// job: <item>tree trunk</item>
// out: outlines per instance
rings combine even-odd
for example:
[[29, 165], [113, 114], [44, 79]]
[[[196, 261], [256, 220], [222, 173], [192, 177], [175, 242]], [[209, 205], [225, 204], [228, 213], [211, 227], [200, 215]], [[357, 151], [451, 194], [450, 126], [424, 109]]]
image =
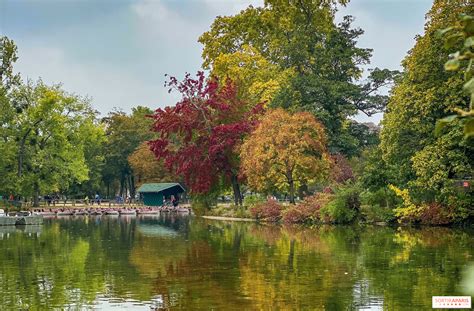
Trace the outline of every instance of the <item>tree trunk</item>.
[[34, 192], [33, 207], [39, 207], [39, 199], [40, 191], [38, 182], [35, 182], [34, 187]]
[[120, 179], [120, 189], [119, 193], [120, 197], [123, 197], [123, 195], [125, 184], [124, 186], [125, 182], [123, 174]]
[[233, 174], [232, 174], [231, 178], [232, 188], [233, 188], [234, 202], [236, 206], [241, 206], [242, 204], [242, 199], [239, 182], [238, 181], [237, 175]]
[[129, 179], [130, 187], [130, 197], [133, 199], [135, 196], [135, 184], [134, 180], [135, 180], [133, 175], [130, 175]]
[[294, 182], [292, 178], [289, 178], [289, 199], [291, 204], [295, 204], [295, 191]]

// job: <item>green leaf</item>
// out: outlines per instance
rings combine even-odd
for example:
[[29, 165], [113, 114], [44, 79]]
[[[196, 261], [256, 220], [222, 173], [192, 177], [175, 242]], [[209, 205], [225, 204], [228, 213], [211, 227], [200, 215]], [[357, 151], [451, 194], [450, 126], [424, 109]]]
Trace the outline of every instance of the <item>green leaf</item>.
[[464, 125], [464, 132], [465, 138], [474, 137], [474, 118], [472, 117], [469, 117]]
[[474, 20], [474, 16], [473, 16], [466, 14], [462, 13], [464, 14], [460, 14], [459, 17], [459, 19], [464, 22], [469, 21], [470, 21]]
[[436, 31], [436, 36], [439, 38], [443, 37], [445, 34], [453, 30], [455, 28], [453, 27], [446, 27], [448, 28], [441, 29]]
[[472, 37], [468, 37], [465, 41], [464, 46], [468, 48], [474, 46], [474, 36], [470, 36]]
[[456, 115], [451, 115], [447, 117], [441, 119], [436, 122], [435, 131], [435, 135], [438, 136], [440, 135], [442, 130], [450, 123], [459, 117]]
[[454, 71], [459, 69], [460, 65], [460, 64], [459, 60], [455, 59], [451, 59], [445, 63], [445, 70], [450, 71]]
[[474, 78], [471, 78], [469, 81], [464, 84], [463, 89], [469, 93], [474, 93]]
[[472, 36], [474, 33], [474, 21], [473, 16], [469, 16], [472, 18], [469, 20], [464, 21], [464, 31], [468, 36]]
[[451, 48], [458, 44], [459, 39], [463, 36], [461, 35], [463, 34], [458, 33], [448, 36], [445, 42], [445, 47], [447, 48]]

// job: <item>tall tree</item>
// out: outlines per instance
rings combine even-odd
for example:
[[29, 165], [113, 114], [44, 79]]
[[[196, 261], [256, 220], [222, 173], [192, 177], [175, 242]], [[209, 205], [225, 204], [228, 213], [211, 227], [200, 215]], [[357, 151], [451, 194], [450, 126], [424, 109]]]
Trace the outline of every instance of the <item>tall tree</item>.
[[214, 60], [211, 75], [222, 81], [230, 79], [239, 86], [238, 91], [238, 96], [250, 105], [254, 105], [261, 103], [270, 104], [278, 92], [289, 80], [295, 74], [291, 68], [284, 70], [276, 64], [270, 62], [264, 57], [254, 48], [250, 46], [243, 46], [241, 50], [235, 52], [230, 54], [221, 54]]
[[105, 126], [97, 117], [97, 113], [93, 112], [90, 117], [82, 123], [79, 129], [81, 137], [84, 137], [84, 158], [88, 171], [88, 179], [82, 182], [74, 182], [66, 192], [68, 195], [79, 196], [87, 195], [92, 197], [96, 193], [100, 192], [103, 188], [103, 175], [105, 167], [105, 160], [106, 156], [105, 149], [107, 145], [107, 138], [105, 134]]
[[0, 180], [0, 193], [11, 193], [15, 188], [15, 177], [14, 179], [15, 165], [16, 143], [13, 137], [13, 124], [15, 117], [15, 109], [12, 103], [11, 93], [20, 84], [20, 79], [19, 75], [14, 73], [13, 66], [17, 59], [17, 48], [13, 41], [6, 37], [0, 37], [0, 125], [0, 149], [2, 152], [0, 159], [0, 174], [2, 177]]
[[267, 192], [277, 190], [289, 193], [290, 203], [295, 203], [295, 191], [299, 186], [311, 184], [322, 179], [327, 173], [329, 165], [329, 156], [326, 149], [326, 138], [322, 124], [315, 119], [310, 113], [302, 112], [291, 114], [282, 109], [276, 109], [267, 113], [253, 133], [248, 137], [241, 148], [242, 172], [247, 178], [249, 186], [258, 191]]
[[256, 121], [256, 116], [261, 112], [262, 104], [251, 107], [245, 102], [238, 98], [238, 86], [234, 84], [228, 79], [221, 84], [216, 78], [206, 79], [203, 72], [199, 72], [196, 79], [191, 78], [188, 73], [182, 82], [178, 82], [176, 78], [171, 78], [167, 85], [181, 94], [182, 98], [175, 106], [157, 110], [154, 115], [154, 130], [158, 133], [159, 138], [151, 142], [150, 147], [159, 159], [164, 159], [166, 166], [178, 176], [183, 176], [186, 184], [194, 194], [207, 193], [222, 181], [227, 185], [231, 184], [234, 195], [234, 201], [236, 205], [242, 204], [242, 199], [238, 177], [240, 160], [239, 162], [238, 148], [244, 136], [252, 131]]
[[412, 193], [418, 193], [418, 197], [424, 200], [441, 202], [454, 206], [462, 206], [459, 195], [453, 186], [455, 178], [463, 178], [471, 175], [474, 167], [474, 148], [471, 142], [462, 137], [462, 129], [459, 122], [454, 122], [445, 128], [440, 136], [434, 136], [435, 121], [450, 113], [454, 107], [464, 109], [469, 106], [469, 97], [461, 91], [464, 83], [462, 74], [457, 72], [452, 73], [444, 71], [444, 64], [448, 59], [450, 50], [435, 32], [454, 23], [460, 13], [472, 12], [470, 1], [460, 0], [436, 0], [428, 13], [424, 35], [417, 37], [416, 43], [403, 62], [405, 72], [402, 79], [394, 87], [387, 111], [384, 117], [381, 135], [381, 147], [384, 159], [396, 176], [391, 182], [400, 187], [411, 187]]
[[82, 130], [85, 123], [94, 118], [94, 114], [88, 102], [74, 95], [66, 93], [57, 86], [50, 87], [40, 81], [35, 84], [30, 82], [25, 85], [20, 86], [13, 96], [17, 112], [15, 117], [14, 128], [14, 139], [17, 143], [17, 167], [18, 191], [24, 196], [34, 196], [34, 206], [38, 206], [38, 198], [40, 194], [56, 191], [67, 188], [72, 182], [81, 182], [88, 179], [88, 170], [84, 156], [84, 144], [87, 138]]
[[465, 83], [463, 88], [470, 96], [470, 104], [468, 110], [464, 110], [460, 108], [455, 108], [456, 115], [451, 115], [437, 122], [437, 131], [441, 130], [444, 125], [457, 118], [463, 119], [464, 129], [464, 135], [467, 137], [474, 137], [474, 15], [461, 14], [458, 23], [454, 25], [439, 31], [441, 35], [447, 35], [445, 45], [452, 47], [456, 46], [458, 50], [452, 54], [452, 58], [445, 63], [445, 69], [451, 71], [455, 71], [462, 68], [464, 72]]
[[[151, 131], [152, 119], [146, 116], [152, 115], [153, 111], [146, 107], [139, 106], [132, 109], [132, 113], [129, 115], [121, 111], [116, 111], [109, 114], [103, 121], [106, 127], [107, 143], [105, 147], [105, 166], [103, 176], [104, 182], [107, 188], [107, 195], [111, 196], [110, 189], [115, 194], [124, 195], [128, 192], [133, 197], [135, 194], [135, 184], [134, 175], [129, 163], [128, 158], [143, 142], [152, 139], [153, 135]], [[118, 190], [115, 188], [118, 183]]]
[[339, 25], [335, 25], [334, 19], [336, 2], [344, 4], [348, 1], [289, 1], [267, 0], [263, 7], [255, 8], [251, 6], [234, 16], [216, 17], [210, 29], [198, 39], [204, 46], [203, 50], [204, 68], [214, 68], [219, 65], [219, 59], [224, 55], [242, 53], [250, 47], [259, 53], [270, 63], [285, 71], [295, 72], [288, 81], [273, 98], [272, 105], [297, 111], [303, 110], [312, 112], [325, 126], [329, 135], [329, 146], [332, 152], [341, 152], [348, 154], [344, 130], [344, 123], [347, 117], [361, 111], [369, 115], [383, 110], [387, 101], [387, 96], [379, 95], [376, 91], [390, 83], [397, 73], [389, 70], [373, 69], [365, 82], [355, 83], [362, 78], [362, 65], [368, 64], [372, 50], [357, 48], [357, 38], [364, 32], [360, 29], [351, 29], [352, 17], [346, 17]]

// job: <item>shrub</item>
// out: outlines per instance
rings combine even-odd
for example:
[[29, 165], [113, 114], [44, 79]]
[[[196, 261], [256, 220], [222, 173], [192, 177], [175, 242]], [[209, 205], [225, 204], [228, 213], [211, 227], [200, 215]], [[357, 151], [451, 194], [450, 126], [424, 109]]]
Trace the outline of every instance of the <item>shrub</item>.
[[283, 221], [286, 223], [302, 223], [315, 222], [321, 220], [320, 214], [320, 210], [323, 206], [327, 204], [332, 196], [326, 193], [319, 193], [307, 197], [301, 202], [297, 205], [290, 206], [283, 214]]
[[325, 193], [329, 194], [333, 194], [334, 192], [332, 188], [330, 187], [325, 187], [322, 192]]
[[311, 221], [311, 217], [307, 214], [305, 210], [303, 210], [299, 204], [298, 205], [294, 205], [289, 207], [283, 214], [283, 218], [282, 216], [283, 222], [284, 222], [288, 224], [295, 223], [305, 223]]
[[381, 207], [394, 207], [400, 203], [400, 201], [393, 191], [390, 190], [386, 187], [382, 187], [375, 191], [365, 191], [360, 194], [361, 205], [366, 205], [373, 206], [377, 205]]
[[336, 189], [335, 194], [330, 202], [320, 209], [321, 218], [324, 222], [341, 223], [349, 223], [353, 221], [358, 212], [360, 208], [360, 201], [359, 197], [360, 191], [356, 186], [352, 184], [348, 184], [340, 187]]
[[433, 225], [444, 225], [452, 223], [460, 218], [458, 214], [459, 210], [451, 205], [448, 205], [437, 202], [414, 204], [408, 191], [409, 190], [402, 190], [392, 185], [388, 185], [398, 196], [402, 198], [402, 203], [395, 210], [395, 214], [399, 219], [399, 221], [406, 221], [412, 223], [417, 222], [417, 223]]
[[423, 208], [419, 217], [420, 222], [423, 224], [440, 225], [444, 225], [449, 224], [453, 222], [454, 214], [454, 209], [452, 208], [445, 207], [439, 203], [432, 202], [434, 203], [423, 204]]
[[282, 206], [275, 200], [270, 200], [256, 205], [252, 208], [250, 210], [251, 215], [258, 220], [261, 220], [271, 222], [277, 222], [281, 219], [282, 215]]
[[423, 210], [425, 206], [420, 206], [413, 203], [409, 192], [406, 188], [402, 190], [393, 185], [389, 185], [389, 188], [394, 191], [395, 194], [400, 198], [401, 198], [402, 202], [394, 211], [397, 218], [399, 222], [408, 222], [412, 223], [418, 221]]
[[340, 198], [336, 198], [327, 204], [321, 211], [321, 217], [325, 222], [340, 223], [349, 223], [353, 221], [357, 213], [356, 210], [352, 210], [347, 207], [345, 201]]
[[196, 194], [191, 196], [191, 202], [193, 211], [198, 215], [203, 215], [207, 213], [214, 206], [216, 206], [217, 202], [217, 195], [213, 194]]
[[383, 207], [377, 204], [373, 204], [369, 205], [363, 204], [360, 209], [361, 215], [365, 220], [365, 221], [370, 223], [379, 222], [392, 222], [396, 220], [396, 218], [392, 209], [387, 207]]

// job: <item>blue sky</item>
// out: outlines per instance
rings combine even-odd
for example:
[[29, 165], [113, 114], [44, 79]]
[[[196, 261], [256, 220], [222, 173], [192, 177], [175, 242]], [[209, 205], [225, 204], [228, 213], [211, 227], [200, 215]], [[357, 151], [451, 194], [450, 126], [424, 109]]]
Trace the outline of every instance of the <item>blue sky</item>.
[[[177, 95], [168, 94], [163, 86], [166, 73], [180, 77], [186, 72], [195, 73], [201, 66], [201, 46], [197, 41], [198, 36], [207, 30], [216, 16], [235, 14], [250, 4], [260, 6], [263, 0], [134, 0], [0, 0], [0, 33], [14, 39], [18, 46], [19, 58], [16, 67], [23, 77], [35, 80], [41, 77], [46, 83], [62, 83], [66, 90], [91, 97], [93, 106], [104, 114], [115, 108], [130, 111], [131, 107], [141, 105], [156, 108], [174, 104]], [[414, 43], [414, 36], [423, 32], [424, 16], [433, 1], [427, 0], [354, 0], [346, 7], [339, 10], [338, 17], [349, 14], [356, 17], [354, 25], [363, 28], [366, 32], [359, 41], [359, 46], [374, 48], [371, 68], [376, 66], [398, 70], [400, 62]], [[378, 123], [381, 116], [370, 119]], [[367, 120], [361, 116], [358, 120]]]

